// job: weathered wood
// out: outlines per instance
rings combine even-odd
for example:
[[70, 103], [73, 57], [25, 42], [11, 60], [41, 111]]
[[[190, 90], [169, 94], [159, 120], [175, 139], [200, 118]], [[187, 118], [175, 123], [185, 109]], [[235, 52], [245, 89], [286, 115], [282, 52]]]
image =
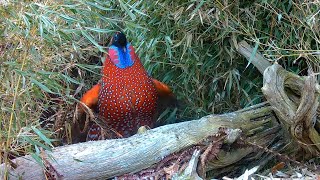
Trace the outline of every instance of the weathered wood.
[[[64, 179], [104, 179], [126, 173], [139, 171], [151, 166], [159, 161], [166, 156], [189, 146], [196, 144], [205, 138], [218, 132], [219, 127], [233, 128], [232, 129], [240, 128], [245, 132], [249, 132], [253, 129], [258, 128], [265, 124], [269, 126], [276, 121], [272, 115], [271, 109], [267, 104], [262, 104], [240, 111], [222, 115], [210, 115], [197, 120], [163, 126], [148, 131], [144, 134], [135, 135], [129, 138], [90, 142], [83, 143], [54, 148], [53, 152], [46, 152], [46, 158], [58, 173], [62, 175]], [[10, 169], [10, 179], [16, 179], [20, 175], [25, 179], [44, 179], [42, 168], [29, 156], [26, 156], [13, 160], [17, 165], [17, 169]], [[210, 169], [226, 166], [235, 162], [253, 151], [252, 147], [247, 149], [241, 150], [241, 156], [237, 151], [238, 156], [230, 155], [230, 160], [224, 159], [224, 164], [217, 163], [218, 166], [209, 168]], [[0, 170], [3, 171], [5, 165], [1, 165]], [[48, 156], [52, 157], [55, 160], [51, 160]], [[260, 144], [266, 144], [262, 140]], [[222, 153], [222, 156], [226, 155]]]
[[320, 122], [317, 116], [317, 112], [320, 112], [319, 105], [319, 99], [320, 89], [315, 74], [309, 70], [309, 76], [301, 77], [284, 69], [276, 63], [271, 66], [270, 62], [263, 57], [258, 51], [250, 58], [253, 52], [253, 50], [247, 42], [241, 41], [239, 44], [238, 52], [247, 58], [248, 61], [252, 59], [251, 63], [263, 74], [264, 81], [262, 90], [266, 98], [277, 115], [281, 123], [286, 130], [287, 135], [293, 139], [292, 143], [297, 143], [297, 147], [300, 147], [315, 155], [319, 155], [320, 151], [320, 136], [316, 128], [320, 126]]
[[262, 74], [264, 73], [265, 69], [271, 65], [271, 63], [267, 60], [257, 51], [254, 54], [254, 49], [245, 41], [241, 41], [238, 45], [238, 49], [237, 49], [239, 53], [245, 57], [248, 61], [252, 61], [248, 63], [252, 63], [260, 72]]
[[[262, 90], [269, 103], [270, 103], [277, 116], [282, 123], [283, 127], [293, 140], [292, 143], [297, 143], [297, 147], [300, 147], [306, 150], [311, 154], [316, 155], [320, 155], [320, 146], [319, 142], [320, 137], [314, 127], [317, 122], [317, 111], [319, 104], [319, 91], [315, 76], [311, 71], [309, 76], [302, 78], [292, 73], [285, 71], [279, 64], [274, 64], [266, 69], [264, 73], [264, 85]], [[300, 84], [299, 90], [294, 90], [286, 91], [285, 88], [290, 89], [292, 85], [288, 84], [286, 88], [285, 84], [288, 78], [295, 82], [301, 81]], [[298, 101], [294, 101], [291, 99], [299, 99]], [[298, 97], [297, 94], [301, 94], [301, 97]], [[289, 93], [294, 92], [296, 93]]]

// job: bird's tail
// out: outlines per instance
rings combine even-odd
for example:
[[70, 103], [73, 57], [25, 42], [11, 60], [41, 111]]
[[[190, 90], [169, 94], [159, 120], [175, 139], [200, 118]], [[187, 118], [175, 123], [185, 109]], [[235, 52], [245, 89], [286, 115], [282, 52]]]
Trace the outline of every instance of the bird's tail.
[[93, 141], [100, 140], [101, 138], [101, 127], [95, 123], [93, 124], [92, 124], [87, 134], [86, 142], [87, 141]]

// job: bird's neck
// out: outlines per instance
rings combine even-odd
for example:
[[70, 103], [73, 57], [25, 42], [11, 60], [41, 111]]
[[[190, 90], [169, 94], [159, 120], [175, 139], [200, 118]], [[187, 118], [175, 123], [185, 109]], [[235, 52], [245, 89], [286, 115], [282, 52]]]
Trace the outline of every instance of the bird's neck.
[[131, 55], [134, 54], [130, 51], [133, 51], [133, 48], [130, 47], [132, 47], [129, 43], [124, 47], [118, 47], [113, 45], [109, 47], [109, 51], [108, 51], [110, 59], [113, 63], [113, 64], [117, 66], [117, 67], [122, 69], [127, 68], [133, 65], [134, 63], [134, 57]]

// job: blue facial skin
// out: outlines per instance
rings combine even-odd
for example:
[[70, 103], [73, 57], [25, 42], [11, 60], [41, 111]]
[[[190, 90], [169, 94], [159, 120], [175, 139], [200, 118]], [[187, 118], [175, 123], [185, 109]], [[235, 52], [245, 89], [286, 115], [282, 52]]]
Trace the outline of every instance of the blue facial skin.
[[119, 63], [115, 64], [118, 68], [124, 69], [133, 65], [134, 62], [130, 55], [130, 51], [132, 51], [129, 49], [130, 43], [127, 43], [126, 47], [118, 47], [114, 45], [112, 45], [108, 48], [115, 50], [118, 56]]

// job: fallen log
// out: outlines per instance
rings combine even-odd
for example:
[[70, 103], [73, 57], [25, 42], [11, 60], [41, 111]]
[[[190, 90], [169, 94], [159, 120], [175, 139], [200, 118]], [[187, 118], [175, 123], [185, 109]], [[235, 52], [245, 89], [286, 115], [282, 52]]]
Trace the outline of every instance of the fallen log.
[[[221, 115], [210, 115], [196, 120], [163, 126], [150, 130], [143, 134], [138, 134], [126, 139], [116, 139], [82, 143], [54, 148], [52, 152], [44, 151], [41, 155], [42, 162], [36, 162], [30, 155], [14, 159], [15, 169], [4, 164], [0, 165], [0, 175], [4, 176], [5, 171], [8, 170], [10, 179], [45, 179], [45, 176], [52, 176], [56, 179], [105, 179], [117, 176], [126, 177], [157, 177], [164, 175], [171, 177], [182, 172], [186, 166], [186, 162], [191, 158], [189, 151], [194, 154], [198, 154], [199, 161], [192, 161], [198, 166], [197, 170], [200, 176], [218, 177], [227, 174], [241, 172], [244, 164], [250, 164], [246, 168], [252, 167], [258, 164], [262, 165], [268, 162], [275, 156], [297, 163], [292, 157], [298, 157], [302, 151], [310, 157], [319, 156], [319, 121], [317, 117], [319, 87], [314, 78], [314, 74], [310, 73], [309, 77], [303, 78], [286, 71], [276, 64], [266, 68], [261, 67], [260, 69], [266, 69], [264, 75], [265, 79], [263, 90], [269, 103], [263, 103], [238, 111]], [[305, 93], [313, 93], [310, 97]], [[239, 43], [239, 48], [244, 44]]]
[[[56, 148], [51, 152], [45, 152], [44, 157], [52, 167], [51, 170], [55, 172], [65, 179], [103, 179], [121, 175], [126, 173], [135, 172], [148, 168], [167, 156], [182, 149], [187, 148], [200, 142], [207, 137], [218, 133], [219, 128], [223, 127], [233, 129], [241, 129], [245, 132], [251, 132], [255, 129], [261, 128], [262, 125], [267, 125], [267, 128], [272, 128], [269, 124], [277, 123], [272, 114], [271, 107], [265, 104], [261, 104], [242, 111], [227, 114], [214, 116], [210, 115], [197, 120], [168, 125], [156, 128], [148, 131], [144, 134], [138, 134], [126, 139], [118, 139], [80, 143]], [[42, 168], [30, 155], [13, 160], [17, 167], [14, 169], [9, 169], [11, 175], [10, 179], [14, 179], [20, 176], [24, 179], [45, 179]], [[223, 164], [217, 164], [222, 167], [229, 165], [239, 160], [240, 156], [234, 156], [230, 155], [227, 159], [222, 160]], [[252, 152], [254, 149], [250, 147], [234, 153], [243, 157]], [[278, 136], [275, 132], [279, 129], [276, 125], [270, 131], [268, 135], [274, 138]], [[260, 140], [259, 144], [263, 146], [270, 143], [265, 140]], [[1, 165], [0, 169], [3, 173], [4, 165]]]

